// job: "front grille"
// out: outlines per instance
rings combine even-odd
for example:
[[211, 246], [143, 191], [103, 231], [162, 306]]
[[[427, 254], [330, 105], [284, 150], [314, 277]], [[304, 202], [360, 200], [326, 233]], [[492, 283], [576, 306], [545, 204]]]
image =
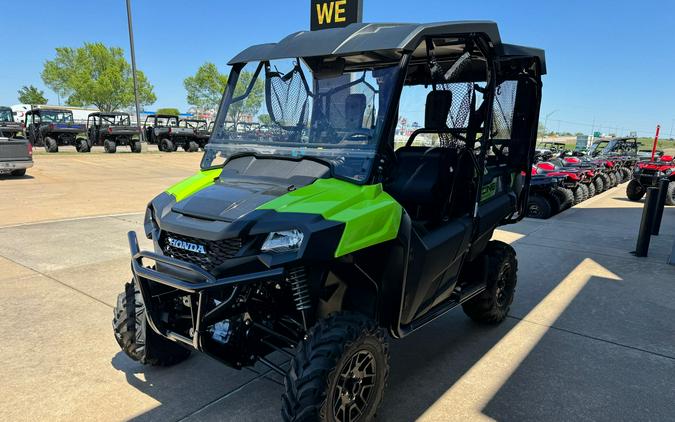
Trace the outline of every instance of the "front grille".
[[[173, 258], [195, 264], [208, 271], [212, 271], [216, 267], [233, 257], [242, 249], [242, 238], [233, 238], [214, 241], [204, 240], [167, 232], [163, 232], [160, 237], [160, 246], [164, 254]], [[198, 250], [203, 245], [204, 252], [175, 247], [171, 245], [169, 239], [173, 239], [180, 242], [185, 242], [189, 244], [196, 245]]]

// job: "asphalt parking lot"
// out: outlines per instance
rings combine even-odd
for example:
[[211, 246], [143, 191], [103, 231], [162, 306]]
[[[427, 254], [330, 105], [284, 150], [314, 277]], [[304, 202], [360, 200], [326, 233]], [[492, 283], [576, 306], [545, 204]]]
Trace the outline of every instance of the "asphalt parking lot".
[[[500, 231], [495, 236], [514, 245], [519, 255], [519, 283], [510, 318], [498, 327], [477, 326], [456, 310], [408, 338], [392, 342], [392, 367], [388, 390], [378, 419], [388, 421], [504, 420], [508, 421], [575, 420], [672, 420], [675, 410], [673, 382], [675, 371], [675, 267], [665, 265], [675, 234], [675, 208], [666, 209], [660, 237], [653, 238], [650, 258], [636, 258], [627, 253], [634, 248], [642, 205], [625, 201], [623, 185], [548, 220], [528, 220]], [[183, 364], [170, 368], [145, 368], [122, 355], [112, 335], [111, 318], [116, 296], [130, 276], [126, 231], [140, 230], [145, 206], [154, 195], [197, 171], [201, 154], [176, 153], [35, 155], [36, 166], [23, 178], [0, 177], [0, 344], [2, 391], [0, 395], [0, 420], [97, 420], [106, 421], [135, 420], [180, 421], [223, 420], [252, 421], [278, 419], [282, 386], [262, 365], [253, 371], [230, 370], [204, 356], [194, 355]]]

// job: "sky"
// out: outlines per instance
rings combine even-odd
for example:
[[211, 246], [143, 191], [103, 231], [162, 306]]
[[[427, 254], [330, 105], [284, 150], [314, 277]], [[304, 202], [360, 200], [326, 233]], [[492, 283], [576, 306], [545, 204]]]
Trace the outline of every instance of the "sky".
[[[637, 130], [641, 136], [653, 136], [657, 124], [661, 125], [662, 136], [669, 137], [675, 123], [675, 44], [675, 0], [644, 0], [637, 2], [597, 0], [536, 1], [484, 0], [461, 1], [437, 0], [364, 0], [364, 22], [434, 22], [452, 20], [495, 20], [505, 42], [546, 49], [548, 73], [544, 78], [541, 118], [550, 130], [588, 133], [592, 130], [622, 134]], [[211, 60], [225, 73], [227, 60], [249, 45], [277, 41], [294, 31], [309, 29], [309, 0], [188, 1], [160, 0], [134, 0], [132, 5], [137, 64], [154, 86], [158, 102], [146, 108], [176, 107], [185, 112], [188, 106], [182, 80], [195, 73], [200, 64]], [[79, 47], [85, 42], [98, 42], [123, 48], [129, 55], [125, 0], [100, 0], [56, 2], [52, 0], [32, 0], [29, 11], [25, 2], [2, 0], [3, 32], [14, 48], [4, 45], [0, 70], [0, 104], [10, 105], [18, 103], [16, 91], [22, 86], [32, 84], [45, 91], [50, 104], [57, 104], [57, 96], [43, 85], [40, 74], [45, 61], [55, 57], [55, 47]]]

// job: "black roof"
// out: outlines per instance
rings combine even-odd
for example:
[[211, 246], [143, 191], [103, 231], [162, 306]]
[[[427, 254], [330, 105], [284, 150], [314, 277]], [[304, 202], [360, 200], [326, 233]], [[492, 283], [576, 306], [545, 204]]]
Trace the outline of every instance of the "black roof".
[[123, 112], [96, 112], [88, 114], [88, 117], [97, 116], [129, 116], [129, 113]]
[[72, 115], [72, 110], [63, 108], [42, 107], [40, 108], [34, 108], [30, 110], [26, 111], [26, 114], [32, 114], [37, 113], [43, 111], [47, 111], [60, 112], [71, 113]]
[[361, 23], [352, 24], [346, 27], [313, 31], [302, 31], [289, 35], [277, 43], [255, 45], [244, 50], [230, 60], [229, 65], [258, 61], [303, 57], [332, 56], [342, 56], [372, 51], [394, 50], [401, 51], [413, 51], [425, 36], [479, 33], [485, 34], [494, 46], [496, 54], [502, 56], [531, 56], [538, 57], [541, 63], [543, 73], [545, 73], [545, 58], [544, 51], [540, 49], [502, 43], [497, 24], [491, 21], [456, 21], [424, 24], [404, 23], [379, 23], [375, 24]]

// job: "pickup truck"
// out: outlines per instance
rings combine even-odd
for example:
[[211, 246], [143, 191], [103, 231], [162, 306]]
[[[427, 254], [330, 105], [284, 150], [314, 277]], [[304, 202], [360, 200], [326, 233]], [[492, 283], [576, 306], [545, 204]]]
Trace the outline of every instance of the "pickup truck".
[[0, 175], [9, 174], [12, 176], [24, 176], [27, 169], [33, 166], [32, 151], [32, 146], [27, 139], [23, 139], [0, 137]]

